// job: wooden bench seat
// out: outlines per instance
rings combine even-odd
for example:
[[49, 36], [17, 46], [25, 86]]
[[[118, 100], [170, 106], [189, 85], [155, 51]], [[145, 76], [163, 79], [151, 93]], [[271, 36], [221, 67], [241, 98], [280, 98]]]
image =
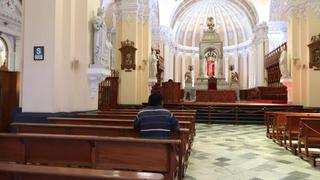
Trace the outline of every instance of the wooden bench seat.
[[[49, 123], [64, 124], [69, 124], [88, 125], [95, 125], [114, 126], [118, 126], [133, 127], [134, 120], [128, 119], [102, 119], [82, 118], [78, 118], [58, 117], [49, 117], [48, 119]], [[192, 129], [191, 124], [191, 122], [187, 121], [179, 121], [179, 124], [181, 128], [186, 128], [190, 130]]]
[[[136, 114], [101, 114], [83, 113], [79, 113], [78, 116], [80, 118], [84, 118], [101, 119], [122, 119], [135, 120], [136, 116]], [[191, 132], [194, 136], [196, 132], [195, 127], [195, 116], [182, 116], [178, 115], [180, 116], [175, 116], [179, 122], [182, 121], [187, 121], [191, 122], [191, 128], [192, 126]]]
[[[96, 111], [99, 112], [138, 112], [143, 109], [108, 109], [110, 110], [102, 111]], [[173, 113], [178, 112], [192, 113], [196, 113], [197, 111], [198, 110], [190, 109], [188, 110], [184, 109], [186, 110], [180, 109], [168, 109], [169, 111]]]
[[[141, 138], [139, 132], [132, 127], [114, 126], [90, 125], [81, 125], [63, 124], [29, 123], [12, 123], [11, 126], [15, 129], [17, 133], [50, 134], [78, 135], [91, 135], [98, 136], [121, 137], [132, 137]], [[191, 146], [189, 142], [190, 138], [190, 131], [187, 129], [180, 128], [179, 132], [172, 135], [173, 139], [181, 139], [182, 143], [188, 153], [190, 150]]]
[[[95, 113], [100, 114], [132, 114], [137, 115], [137, 113], [141, 110], [131, 110], [127, 111], [124, 110], [120, 111], [98, 111]], [[169, 111], [171, 112], [176, 116], [195, 116], [196, 114], [196, 112], [180, 111]]]
[[[52, 124], [30, 123], [12, 123], [11, 126], [15, 129], [17, 133], [50, 134], [76, 135], [102, 136], [115, 137], [132, 137], [139, 138], [141, 137], [138, 131], [137, 131], [132, 127], [112, 126], [90, 125], [83, 125], [61, 124]], [[172, 135], [173, 139], [180, 139], [181, 141], [182, 152], [183, 158], [183, 162], [184, 168], [186, 168], [191, 150], [190, 130], [186, 129], [180, 128], [179, 132]]]
[[40, 166], [19, 164], [7, 163], [0, 163], [0, 179], [3, 180], [68, 180], [89, 180], [87, 179], [94, 180], [120, 180], [118, 179], [125, 180], [163, 180], [164, 178], [162, 174], [156, 173], [139, 172], [112, 170], [99, 170], [95, 169], [75, 168], [58, 167], [48, 166]]
[[[319, 119], [320, 117], [320, 113], [291, 113], [286, 115], [286, 121], [284, 133], [283, 137], [284, 141], [284, 145], [286, 148], [287, 149], [291, 151], [295, 154], [297, 153], [297, 145], [299, 144], [293, 144], [293, 140], [299, 141], [298, 140], [298, 136], [300, 132], [300, 124], [301, 118], [315, 118], [316, 121], [318, 117]], [[287, 139], [288, 141], [290, 143], [287, 143]]]
[[[316, 159], [320, 157], [320, 153], [318, 152], [316, 153], [311, 151], [310, 148], [316, 148], [320, 151], [320, 118], [311, 118], [313, 119], [307, 118], [302, 118], [300, 122], [300, 131], [298, 141], [298, 153], [301, 158], [303, 158], [307, 159], [312, 166], [316, 166]], [[304, 148], [304, 151], [301, 150]]]
[[161, 173], [168, 179], [173, 180], [178, 174], [180, 180], [182, 179], [182, 154], [181, 141], [177, 139], [164, 140], [154, 139], [148, 139], [121, 137], [108, 137], [90, 136], [68, 135], [31, 134], [19, 134], [0, 133], [0, 161], [5, 162], [11, 162], [37, 164], [45, 165], [71, 167], [84, 167], [109, 170], [124, 170], [141, 171]]
[[[272, 126], [272, 137], [274, 141], [278, 143], [282, 146], [284, 142], [285, 147], [290, 149], [293, 150], [292, 141], [292, 140], [296, 139], [297, 141], [297, 133], [293, 133], [298, 131], [300, 118], [307, 117], [311, 117], [313, 118], [320, 117], [320, 113], [312, 113], [292, 112], [275, 112], [271, 114], [274, 116]], [[286, 142], [288, 138], [289, 142], [289, 146]]]

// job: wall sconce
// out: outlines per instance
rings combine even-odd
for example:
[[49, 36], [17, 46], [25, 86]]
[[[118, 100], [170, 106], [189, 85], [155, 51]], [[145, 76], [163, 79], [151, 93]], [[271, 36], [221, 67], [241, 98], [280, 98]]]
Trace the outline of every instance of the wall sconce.
[[74, 58], [73, 59], [71, 62], [71, 69], [74, 70], [78, 70], [80, 65], [80, 63], [78, 59]]
[[299, 63], [300, 59], [298, 58], [294, 58], [293, 60], [293, 64], [296, 65]]
[[139, 65], [138, 68], [140, 70], [145, 70], [145, 68], [148, 62], [148, 60], [144, 59], [142, 61], [142, 65]]

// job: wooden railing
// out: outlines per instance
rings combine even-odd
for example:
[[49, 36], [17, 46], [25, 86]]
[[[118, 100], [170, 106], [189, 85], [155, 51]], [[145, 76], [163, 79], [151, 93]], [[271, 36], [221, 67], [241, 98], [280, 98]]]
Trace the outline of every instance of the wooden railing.
[[103, 82], [100, 83], [99, 88], [98, 107], [99, 110], [107, 110], [111, 108], [116, 108], [118, 103], [118, 96], [119, 78], [119, 73], [113, 70], [111, 76], [106, 78]]
[[280, 46], [265, 56], [265, 65], [267, 72], [268, 83], [268, 87], [280, 87], [284, 86], [280, 83], [281, 75], [279, 64], [281, 54], [282, 50], [280, 49], [285, 48], [286, 50], [287, 46], [287, 43], [285, 43]]

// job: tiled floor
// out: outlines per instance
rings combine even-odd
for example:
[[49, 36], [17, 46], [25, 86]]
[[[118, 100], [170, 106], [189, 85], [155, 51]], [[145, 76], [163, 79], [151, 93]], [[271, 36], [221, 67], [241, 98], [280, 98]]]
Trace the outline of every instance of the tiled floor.
[[302, 180], [306, 179], [315, 180], [320, 180], [320, 167], [314, 168], [306, 162], [295, 156], [266, 137], [264, 126], [246, 125], [219, 125], [215, 124], [211, 125], [201, 124], [197, 124], [197, 134], [193, 147], [185, 180], [260, 180], [258, 179], [271, 180], [281, 179], [284, 180]]

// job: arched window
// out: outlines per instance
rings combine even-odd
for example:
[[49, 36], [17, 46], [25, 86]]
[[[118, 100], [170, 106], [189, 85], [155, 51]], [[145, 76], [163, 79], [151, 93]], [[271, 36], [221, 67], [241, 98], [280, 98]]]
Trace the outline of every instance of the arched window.
[[4, 37], [3, 39], [0, 35], [0, 65], [1, 67], [4, 63], [5, 61], [7, 65], [8, 67], [8, 48], [7, 44], [4, 39]]

